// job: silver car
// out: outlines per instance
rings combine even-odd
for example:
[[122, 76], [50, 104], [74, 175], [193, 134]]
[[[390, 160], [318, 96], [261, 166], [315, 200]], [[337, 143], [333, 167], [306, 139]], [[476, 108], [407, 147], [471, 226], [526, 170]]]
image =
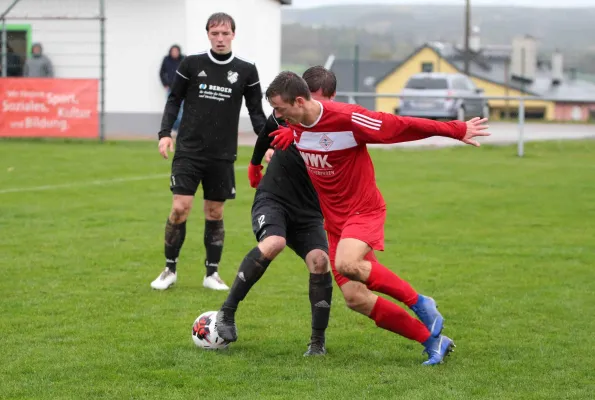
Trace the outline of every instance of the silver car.
[[[477, 88], [467, 76], [462, 74], [434, 73], [419, 73], [411, 76], [401, 93], [401, 105], [398, 111], [398, 115], [405, 116], [432, 118], [438, 119], [440, 118], [466, 120], [472, 117], [489, 117], [488, 103], [483, 93], [483, 89]], [[437, 98], [406, 97], [420, 95], [435, 95]], [[458, 96], [465, 97], [464, 99], [454, 98], [446, 98], [446, 96]]]

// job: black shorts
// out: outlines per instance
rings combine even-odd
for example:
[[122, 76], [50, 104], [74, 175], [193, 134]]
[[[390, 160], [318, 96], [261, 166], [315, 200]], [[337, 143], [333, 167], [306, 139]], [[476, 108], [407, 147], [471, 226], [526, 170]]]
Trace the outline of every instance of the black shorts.
[[223, 202], [230, 199], [235, 199], [236, 192], [235, 187], [235, 176], [234, 165], [233, 161], [217, 160], [194, 159], [186, 157], [181, 157], [177, 158], [173, 157], [170, 181], [170, 188], [173, 194], [195, 196], [199, 185], [202, 182], [204, 200]]
[[252, 208], [252, 228], [258, 242], [270, 236], [280, 236], [285, 238], [288, 246], [300, 257], [305, 260], [306, 255], [313, 250], [320, 249], [328, 254], [328, 240], [324, 228], [322, 216], [315, 216], [316, 212], [307, 212], [289, 207], [274, 195], [266, 192], [257, 191]]

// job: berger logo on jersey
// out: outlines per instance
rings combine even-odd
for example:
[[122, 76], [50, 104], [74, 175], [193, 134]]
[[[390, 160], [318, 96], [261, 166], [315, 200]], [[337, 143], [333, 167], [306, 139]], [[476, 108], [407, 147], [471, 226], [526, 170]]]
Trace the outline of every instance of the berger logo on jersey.
[[230, 98], [233, 90], [231, 88], [214, 85], [208, 85], [203, 83], [199, 85], [199, 98], [203, 98], [220, 101], [224, 101]]
[[208, 88], [209, 90], [224, 93], [232, 93], [232, 89], [227, 87], [223, 87], [214, 85], [209, 85]]
[[228, 76], [227, 78], [230, 83], [233, 84], [236, 82], [237, 82], [239, 76], [237, 72], [229, 71], [228, 72]]
[[317, 169], [334, 168], [328, 161], [328, 154], [322, 154], [310, 153], [299, 151], [307, 167], [315, 168]]

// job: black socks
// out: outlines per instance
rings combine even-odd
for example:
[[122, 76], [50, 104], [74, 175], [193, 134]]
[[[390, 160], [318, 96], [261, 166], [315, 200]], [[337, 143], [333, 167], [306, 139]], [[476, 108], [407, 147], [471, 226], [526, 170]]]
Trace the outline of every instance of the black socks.
[[242, 301], [253, 286], [262, 276], [271, 262], [271, 260], [265, 258], [258, 247], [254, 247], [245, 257], [241, 264], [237, 275], [232, 286], [229, 294], [223, 305], [227, 312], [235, 312], [240, 301]]
[[165, 247], [166, 267], [171, 271], [175, 273], [179, 254], [185, 238], [186, 232], [186, 223], [185, 221], [179, 224], [174, 224], [170, 222], [169, 218], [167, 219], [165, 230]]
[[206, 251], [206, 257], [205, 261], [206, 271], [206, 276], [210, 276], [217, 272], [219, 263], [220, 262], [223, 250], [224, 239], [225, 233], [223, 220], [205, 220], [204, 239], [204, 243]]
[[328, 272], [323, 274], [310, 274], [309, 285], [309, 297], [311, 305], [312, 317], [312, 339], [318, 339], [324, 341], [325, 331], [328, 326], [329, 321], [332, 296], [332, 280], [331, 273]]

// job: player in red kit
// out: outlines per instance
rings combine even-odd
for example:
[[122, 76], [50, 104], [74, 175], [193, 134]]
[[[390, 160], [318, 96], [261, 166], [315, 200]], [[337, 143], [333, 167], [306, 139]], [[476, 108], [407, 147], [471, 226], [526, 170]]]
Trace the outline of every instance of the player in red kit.
[[[285, 148], [294, 142], [305, 162], [309, 175], [318, 194], [329, 242], [329, 256], [335, 279], [349, 303], [347, 292], [359, 293], [358, 300], [361, 304], [350, 307], [374, 320], [378, 326], [421, 343], [429, 355], [425, 365], [440, 364], [454, 347], [453, 340], [441, 334], [444, 321], [433, 299], [417, 293], [409, 284], [378, 262], [373, 250], [384, 251], [384, 224], [386, 216], [386, 205], [375, 181], [373, 164], [366, 147], [367, 143], [395, 143], [418, 140], [434, 136], [450, 137], [478, 147], [477, 136], [488, 136], [484, 119], [476, 118], [466, 122], [457, 121], [441, 122], [417, 118], [401, 117], [386, 113], [370, 111], [358, 105], [333, 102], [322, 102], [312, 99], [308, 87], [301, 77], [291, 72], [281, 72], [266, 90], [266, 96], [271, 106], [288, 121], [289, 127], [273, 132], [275, 147]], [[419, 320], [412, 317], [405, 310], [394, 303], [376, 295], [372, 291], [380, 292], [406, 304], [415, 312]]]

